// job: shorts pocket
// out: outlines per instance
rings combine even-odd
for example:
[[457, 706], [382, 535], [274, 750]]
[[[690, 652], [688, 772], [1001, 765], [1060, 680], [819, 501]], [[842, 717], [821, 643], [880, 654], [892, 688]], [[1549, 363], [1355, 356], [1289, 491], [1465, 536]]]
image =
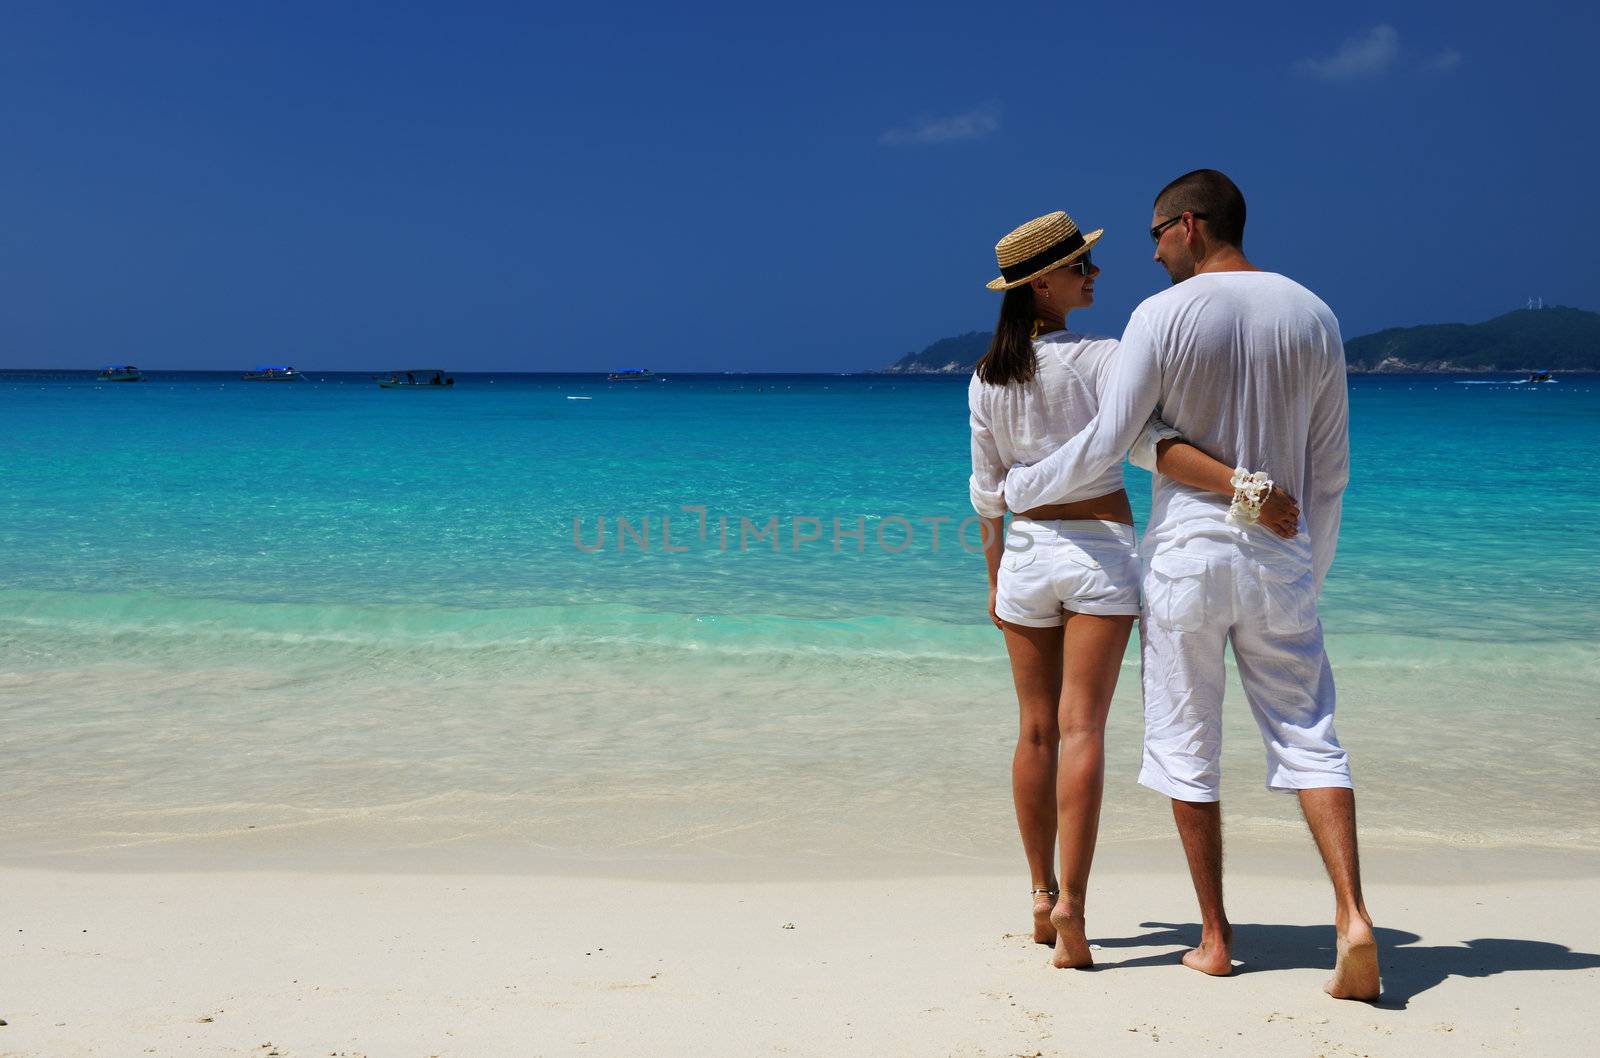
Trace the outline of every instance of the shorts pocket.
[[1002, 557], [1000, 565], [1002, 570], [1013, 572], [1019, 571], [1034, 562], [1037, 556], [1035, 550], [1031, 548], [1026, 550], [1013, 551], [1007, 550]]
[[1203, 558], [1167, 553], [1153, 556], [1149, 564], [1149, 575], [1146, 580], [1146, 605], [1151, 617], [1161, 625], [1181, 631], [1194, 632], [1202, 629], [1206, 622], [1205, 575], [1208, 566]]
[[1089, 570], [1099, 571], [1104, 567], [1100, 558], [1078, 547], [1067, 547], [1062, 553], [1064, 557]]
[[1299, 563], [1279, 561], [1260, 565], [1260, 579], [1263, 589], [1263, 604], [1265, 623], [1270, 632], [1280, 635], [1293, 635], [1303, 633], [1312, 627], [1316, 620], [1314, 579], [1310, 567]]
[[1139, 597], [1142, 569], [1137, 552], [1130, 547], [1118, 546], [1093, 546], [1082, 548], [1069, 548], [1063, 552], [1100, 592], [1130, 592], [1135, 603]]

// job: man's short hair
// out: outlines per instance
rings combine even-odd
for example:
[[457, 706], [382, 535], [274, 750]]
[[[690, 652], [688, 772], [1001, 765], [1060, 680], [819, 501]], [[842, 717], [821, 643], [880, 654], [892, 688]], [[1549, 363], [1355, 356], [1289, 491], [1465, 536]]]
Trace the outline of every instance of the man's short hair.
[[1177, 216], [1186, 211], [1204, 215], [1210, 234], [1218, 240], [1242, 249], [1246, 214], [1245, 200], [1240, 190], [1228, 176], [1214, 169], [1199, 169], [1179, 177], [1167, 185], [1156, 197], [1154, 207], [1156, 213], [1165, 217]]

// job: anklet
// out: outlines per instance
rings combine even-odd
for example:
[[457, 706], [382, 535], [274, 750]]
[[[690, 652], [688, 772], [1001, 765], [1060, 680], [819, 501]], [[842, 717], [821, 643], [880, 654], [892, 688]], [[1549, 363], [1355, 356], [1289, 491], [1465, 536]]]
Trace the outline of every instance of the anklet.
[[1046, 887], [1034, 887], [1030, 889], [1030, 895], [1037, 895], [1042, 893], [1054, 897], [1059, 897], [1059, 889]]

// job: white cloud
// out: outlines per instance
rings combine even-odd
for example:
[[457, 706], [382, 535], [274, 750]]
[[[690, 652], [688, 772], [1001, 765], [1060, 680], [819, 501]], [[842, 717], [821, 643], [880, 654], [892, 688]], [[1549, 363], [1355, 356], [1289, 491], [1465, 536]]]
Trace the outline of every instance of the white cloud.
[[1453, 48], [1446, 48], [1430, 58], [1425, 65], [1428, 71], [1436, 73], [1445, 73], [1455, 70], [1462, 62], [1465, 56], [1460, 51]]
[[1325, 58], [1308, 58], [1299, 60], [1295, 65], [1297, 71], [1323, 80], [1351, 80], [1375, 76], [1382, 73], [1394, 64], [1400, 53], [1398, 32], [1391, 25], [1379, 24], [1363, 36], [1344, 41], [1335, 52]]
[[919, 117], [906, 125], [883, 132], [879, 137], [880, 143], [891, 146], [937, 144], [984, 138], [1000, 128], [998, 107], [986, 106], [975, 108], [945, 117]]

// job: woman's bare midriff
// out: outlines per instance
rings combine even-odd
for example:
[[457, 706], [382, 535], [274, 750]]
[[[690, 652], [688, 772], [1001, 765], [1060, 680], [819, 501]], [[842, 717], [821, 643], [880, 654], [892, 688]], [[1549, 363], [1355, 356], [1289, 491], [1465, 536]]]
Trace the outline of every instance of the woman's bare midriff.
[[1099, 497], [1066, 503], [1040, 506], [1021, 513], [1021, 517], [1037, 520], [1104, 520], [1133, 525], [1133, 520], [1126, 492], [1122, 489]]

